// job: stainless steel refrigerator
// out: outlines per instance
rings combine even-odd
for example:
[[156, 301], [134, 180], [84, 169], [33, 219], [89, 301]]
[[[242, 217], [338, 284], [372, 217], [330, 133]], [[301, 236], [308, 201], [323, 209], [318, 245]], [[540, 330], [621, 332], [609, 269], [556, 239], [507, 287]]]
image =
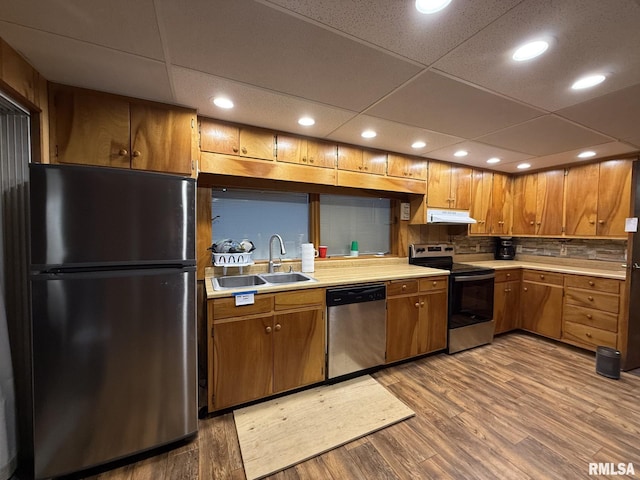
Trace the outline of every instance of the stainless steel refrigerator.
[[32, 363], [33, 464], [35, 478], [53, 477], [82, 470], [189, 437], [197, 430], [195, 226], [195, 180], [164, 174], [95, 167], [31, 164], [30, 169], [30, 263]]

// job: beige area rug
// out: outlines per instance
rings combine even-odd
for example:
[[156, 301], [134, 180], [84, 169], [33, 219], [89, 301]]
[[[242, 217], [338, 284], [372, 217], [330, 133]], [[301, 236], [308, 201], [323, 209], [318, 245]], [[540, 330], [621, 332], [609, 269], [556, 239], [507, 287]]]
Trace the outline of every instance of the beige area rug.
[[340, 383], [318, 387], [234, 411], [234, 416], [247, 480], [258, 479], [289, 467], [415, 415], [415, 413], [371, 377], [367, 375]]

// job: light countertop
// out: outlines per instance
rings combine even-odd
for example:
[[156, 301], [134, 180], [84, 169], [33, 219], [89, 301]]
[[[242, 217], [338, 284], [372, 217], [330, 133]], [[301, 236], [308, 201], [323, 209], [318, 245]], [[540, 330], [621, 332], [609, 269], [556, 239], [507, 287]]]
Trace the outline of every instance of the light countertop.
[[546, 271], [567, 274], [586, 275], [621, 280], [625, 280], [627, 271], [622, 268], [616, 269], [608, 269], [593, 267], [589, 266], [585, 267], [569, 265], [556, 265], [549, 263], [543, 263], [515, 260], [489, 260], [487, 261], [465, 261], [464, 263], [485, 267], [497, 269], [506, 269], [517, 268]]

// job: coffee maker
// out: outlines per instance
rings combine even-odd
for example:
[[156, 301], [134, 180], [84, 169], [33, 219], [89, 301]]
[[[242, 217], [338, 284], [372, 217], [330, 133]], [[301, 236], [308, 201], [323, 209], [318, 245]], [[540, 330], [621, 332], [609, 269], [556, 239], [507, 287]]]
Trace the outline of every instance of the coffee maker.
[[512, 237], [498, 237], [496, 241], [495, 260], [513, 260], [515, 257], [515, 247], [513, 243]]

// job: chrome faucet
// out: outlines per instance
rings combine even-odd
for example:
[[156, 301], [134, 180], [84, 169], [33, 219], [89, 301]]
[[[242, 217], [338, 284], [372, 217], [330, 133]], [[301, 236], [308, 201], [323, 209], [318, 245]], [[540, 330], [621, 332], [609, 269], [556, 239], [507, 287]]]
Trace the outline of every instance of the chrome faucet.
[[270, 237], [269, 244], [269, 261], [268, 272], [273, 273], [275, 269], [282, 266], [282, 262], [275, 263], [272, 256], [273, 244], [274, 239], [278, 239], [280, 246], [281, 256], [286, 254], [284, 243], [280, 235], [275, 234]]

